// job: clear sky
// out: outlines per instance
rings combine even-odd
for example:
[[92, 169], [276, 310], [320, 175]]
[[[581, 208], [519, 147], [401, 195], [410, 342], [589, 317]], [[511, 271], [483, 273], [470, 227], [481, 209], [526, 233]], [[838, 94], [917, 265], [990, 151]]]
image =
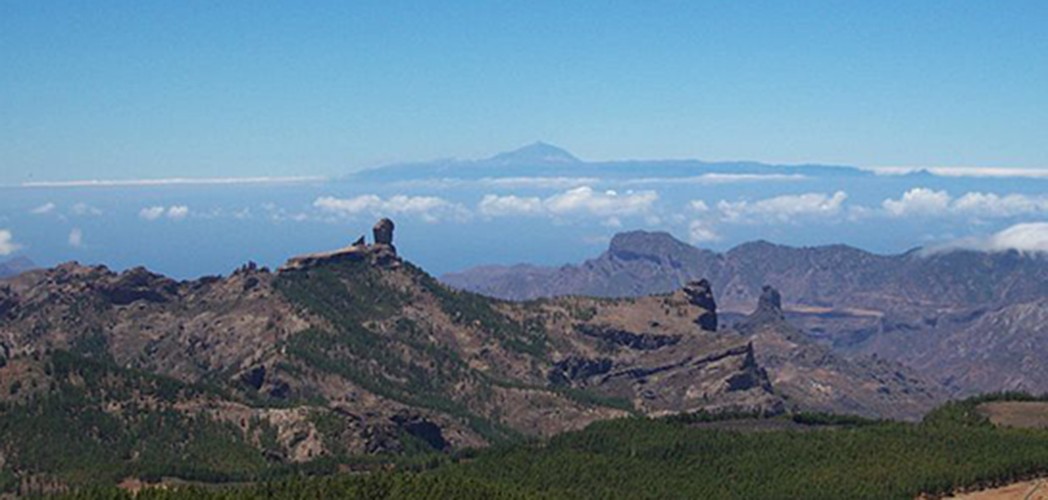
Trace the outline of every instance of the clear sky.
[[9, 0], [0, 4], [0, 183], [47, 180], [192, 176], [333, 175], [388, 162], [451, 156], [479, 157], [539, 139], [559, 144], [586, 159], [679, 157], [873, 165], [939, 165], [1048, 167], [1048, 28], [1048, 2], [1038, 1], [604, 2], [522, 1], [420, 2], [384, 1], [282, 2], [146, 1], [108, 2]]

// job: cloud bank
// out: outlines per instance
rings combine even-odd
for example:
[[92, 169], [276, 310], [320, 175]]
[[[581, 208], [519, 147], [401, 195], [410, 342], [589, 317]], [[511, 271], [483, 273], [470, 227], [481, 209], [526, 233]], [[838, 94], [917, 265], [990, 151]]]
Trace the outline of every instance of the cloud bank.
[[990, 252], [999, 252], [1013, 250], [1025, 253], [1048, 253], [1048, 222], [1031, 222], [1017, 224], [988, 236], [967, 238], [928, 248], [924, 254], [942, 253], [954, 250], [963, 249]]
[[189, 207], [182, 205], [173, 205], [166, 208], [162, 206], [154, 206], [142, 208], [139, 212], [139, 217], [144, 220], [153, 221], [165, 216], [172, 220], [180, 220], [184, 219], [189, 215], [190, 211]]
[[478, 205], [478, 212], [485, 217], [541, 215], [560, 217], [578, 215], [587, 215], [607, 218], [647, 214], [651, 212], [659, 197], [655, 191], [629, 191], [622, 193], [612, 190], [598, 191], [589, 186], [580, 186], [545, 198], [510, 195], [503, 196], [491, 194], [485, 195]]
[[[832, 194], [824, 193], [807, 193], [795, 195], [783, 195], [752, 202], [744, 201], [730, 202], [723, 200], [716, 204], [723, 220], [729, 222], [748, 221], [772, 221], [789, 222], [799, 217], [820, 216], [833, 216], [840, 213], [843, 204], [848, 196], [844, 191], [838, 191]], [[696, 202], [692, 202], [693, 209]]]
[[1048, 212], [1048, 198], [1018, 194], [999, 195], [994, 193], [969, 192], [955, 199], [945, 191], [937, 191], [922, 187], [909, 190], [898, 199], [885, 199], [882, 206], [888, 215], [897, 217], [917, 215], [922, 216], [965, 215], [979, 218], [1010, 217]]
[[312, 205], [322, 212], [334, 215], [348, 217], [364, 214], [370, 214], [376, 216], [407, 215], [417, 216], [428, 222], [437, 222], [444, 219], [463, 219], [468, 218], [470, 212], [459, 204], [450, 202], [442, 197], [397, 195], [385, 198], [372, 194], [368, 194], [349, 198], [338, 198], [331, 196], [318, 197]]

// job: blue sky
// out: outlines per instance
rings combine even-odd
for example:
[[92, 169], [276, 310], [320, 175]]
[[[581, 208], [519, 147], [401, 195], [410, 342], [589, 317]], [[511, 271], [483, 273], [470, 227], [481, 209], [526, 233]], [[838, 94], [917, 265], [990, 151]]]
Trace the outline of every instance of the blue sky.
[[[533, 262], [557, 265], [597, 254], [617, 230], [664, 230], [695, 244], [721, 250], [757, 238], [796, 245], [847, 243], [878, 252], [900, 252], [918, 246], [1047, 249], [1048, 191], [1048, 29], [1048, 1], [716, 2], [279, 2], [64, 2], [0, 1], [0, 260], [23, 254], [46, 266], [71, 259], [123, 268], [140, 264], [181, 278], [227, 272], [249, 258], [274, 267], [293, 254], [341, 246], [367, 231], [377, 216], [394, 216], [402, 253], [437, 274], [483, 263]], [[868, 176], [800, 175], [784, 166], [775, 175], [710, 177], [701, 169], [669, 179], [667, 163], [645, 162], [628, 176], [604, 177], [584, 168], [551, 178], [549, 165], [516, 179], [490, 165], [490, 178], [399, 178], [380, 182], [349, 176], [362, 168], [439, 158], [483, 158], [538, 140], [560, 145], [584, 160], [662, 159], [753, 160], [771, 163], [903, 167]], [[124, 184], [47, 184], [85, 180], [125, 180]], [[203, 183], [141, 182], [174, 178], [212, 179]], [[897, 175], [916, 168], [934, 168], [931, 175]]]
[[0, 182], [102, 178], [333, 175], [388, 162], [454, 156], [479, 157], [542, 138], [589, 159], [685, 157], [863, 165], [1048, 167], [1042, 132], [1048, 128], [1048, 3], [1039, 1], [725, 2], [440, 2], [204, 2], [57, 2], [9, 1], [0, 6]]

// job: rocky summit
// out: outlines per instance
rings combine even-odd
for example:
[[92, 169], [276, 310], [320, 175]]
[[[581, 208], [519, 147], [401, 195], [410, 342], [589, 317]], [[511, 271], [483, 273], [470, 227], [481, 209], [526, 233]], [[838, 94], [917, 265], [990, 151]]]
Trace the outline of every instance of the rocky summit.
[[570, 297], [513, 303], [449, 288], [398, 255], [393, 244], [394, 222], [384, 219], [374, 227], [372, 244], [359, 239], [343, 249], [294, 257], [275, 272], [249, 263], [229, 275], [179, 282], [138, 267], [122, 272], [74, 263], [26, 272], [0, 283], [0, 463], [23, 482], [59, 486], [76, 482], [72, 465], [42, 460], [33, 453], [45, 435], [90, 456], [115, 476], [151, 470], [194, 470], [198, 475], [231, 479], [278, 464], [351, 463], [357, 456], [406, 454], [413, 450], [448, 451], [579, 429], [595, 421], [626, 416], [726, 411], [767, 414], [825, 409], [878, 417], [917, 418], [940, 397], [915, 375], [891, 363], [844, 359], [809, 341], [783, 319], [778, 293], [771, 289], [742, 328], [723, 327], [710, 282], [698, 279], [668, 293], [623, 299]]

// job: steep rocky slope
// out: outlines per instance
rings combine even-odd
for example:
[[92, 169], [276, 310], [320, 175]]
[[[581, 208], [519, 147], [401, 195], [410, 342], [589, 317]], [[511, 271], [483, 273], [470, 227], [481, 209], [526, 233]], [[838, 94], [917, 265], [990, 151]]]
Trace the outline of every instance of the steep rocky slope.
[[717, 289], [726, 324], [746, 313], [759, 298], [764, 284], [776, 287], [788, 301], [783, 305], [787, 319], [809, 337], [847, 357], [874, 355], [911, 366], [923, 375], [944, 385], [955, 396], [1014, 389], [1048, 393], [1048, 382], [1034, 365], [1048, 356], [1048, 344], [1042, 341], [1046, 331], [1040, 319], [1048, 291], [1048, 258], [1038, 253], [959, 251], [927, 254], [918, 250], [899, 255], [878, 255], [841, 245], [797, 249], [765, 242], [746, 243], [721, 254], [699, 249], [675, 240], [669, 234], [637, 231], [615, 235], [606, 253], [579, 265], [556, 268], [525, 266], [479, 268], [441, 278], [453, 286], [509, 299], [578, 294], [624, 297], [663, 292], [702, 275]]
[[804, 410], [863, 415], [869, 417], [915, 418], [921, 416], [933, 406], [945, 400], [947, 393], [940, 385], [919, 375], [916, 371], [902, 364], [876, 357], [858, 356], [847, 358], [835, 353], [828, 347], [817, 343], [786, 321], [781, 305], [781, 294], [773, 288], [764, 287], [756, 309], [734, 327], [752, 343], [757, 354], [757, 362], [766, 368], [771, 375], [772, 386], [795, 408]]

